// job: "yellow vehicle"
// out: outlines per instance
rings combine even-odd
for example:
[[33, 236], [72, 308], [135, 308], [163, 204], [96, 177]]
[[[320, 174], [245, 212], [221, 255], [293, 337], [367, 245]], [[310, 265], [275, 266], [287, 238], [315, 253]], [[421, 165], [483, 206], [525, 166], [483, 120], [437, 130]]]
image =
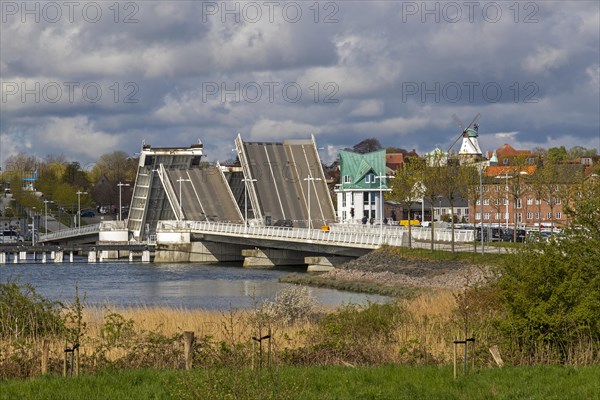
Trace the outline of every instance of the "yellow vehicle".
[[410, 221], [410, 225], [413, 226], [420, 226], [421, 224], [422, 223], [418, 220], [400, 220], [399, 223], [399, 225], [403, 226], [408, 227]]

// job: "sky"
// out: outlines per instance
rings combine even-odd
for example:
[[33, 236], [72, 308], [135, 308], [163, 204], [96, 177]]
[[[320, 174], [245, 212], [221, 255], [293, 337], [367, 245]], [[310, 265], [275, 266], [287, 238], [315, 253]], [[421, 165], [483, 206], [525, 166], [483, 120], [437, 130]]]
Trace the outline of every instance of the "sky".
[[134, 155], [144, 142], [154, 147], [186, 147], [202, 140], [208, 160], [221, 162], [233, 158], [234, 139], [239, 132], [245, 141], [279, 141], [315, 137], [323, 161], [334, 161], [338, 151], [368, 138], [377, 138], [384, 147], [393, 146], [424, 153], [438, 146], [446, 151], [462, 131], [452, 117], [454, 113], [466, 126], [479, 113], [479, 144], [483, 151], [494, 150], [506, 142], [519, 149], [583, 146], [600, 150], [600, 2], [594, 1], [456, 1], [226, 1], [166, 1], [28, 2], [0, 1], [0, 164], [19, 151], [37, 156], [60, 155], [83, 164], [93, 163], [100, 155], [118, 150]]

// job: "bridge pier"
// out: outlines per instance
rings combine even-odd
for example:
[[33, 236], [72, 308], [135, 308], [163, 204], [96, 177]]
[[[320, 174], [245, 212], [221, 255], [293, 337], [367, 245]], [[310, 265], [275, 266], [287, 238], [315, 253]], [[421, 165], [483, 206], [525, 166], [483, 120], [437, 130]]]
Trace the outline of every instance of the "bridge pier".
[[19, 262], [19, 254], [17, 253], [14, 254], [13, 263], [16, 264]]
[[96, 261], [97, 255], [95, 250], [91, 250], [93, 251], [89, 251], [88, 256], [88, 262], [91, 263], [95, 263]]
[[241, 251], [243, 246], [237, 244], [210, 242], [191, 242], [189, 243], [167, 243], [157, 244], [155, 255], [154, 262], [186, 262], [209, 263], [232, 261], [242, 261]]
[[52, 253], [54, 253], [53, 259], [55, 263], [62, 263], [63, 261], [64, 254], [63, 251], [57, 251]]
[[5, 264], [6, 262], [6, 253], [2, 252], [0, 254], [0, 264]]
[[[19, 260], [26, 260], [27, 256], [25, 251], [20, 251], [18, 257]], [[16, 257], [16, 254], [15, 255]]]
[[333, 256], [315, 256], [305, 257], [305, 263], [308, 264], [307, 272], [327, 272], [333, 270], [337, 266], [345, 263], [354, 259], [353, 257]]
[[284, 249], [278, 249], [266, 248], [262, 249], [256, 248], [254, 249], [246, 249], [242, 250], [242, 254], [244, 257], [243, 267], [248, 268], [272, 268], [276, 266], [293, 265], [304, 265], [304, 258], [303, 254], [297, 251]]

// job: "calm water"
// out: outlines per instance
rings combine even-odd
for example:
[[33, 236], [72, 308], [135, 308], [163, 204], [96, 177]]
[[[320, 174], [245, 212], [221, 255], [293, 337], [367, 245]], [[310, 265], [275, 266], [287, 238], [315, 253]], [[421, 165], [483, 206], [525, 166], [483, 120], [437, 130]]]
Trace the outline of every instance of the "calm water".
[[[157, 264], [127, 263], [101, 263], [93, 264], [75, 262], [71, 264], [8, 264], [0, 265], [0, 278], [2, 282], [17, 278], [20, 283], [31, 283], [39, 293], [53, 300], [72, 301], [75, 293], [75, 286], [78, 285], [81, 297], [85, 292], [87, 305], [108, 304], [119, 306], [138, 306], [143, 305], [166, 306], [220, 310], [251, 308], [264, 299], [273, 299], [278, 291], [289, 285], [278, 282], [278, 277], [291, 271], [300, 271], [302, 268], [282, 270], [265, 270], [245, 269], [238, 265]], [[358, 294], [322, 288], [309, 288], [311, 294], [323, 306], [334, 306], [349, 303], [384, 302], [390, 299], [383, 296]]]

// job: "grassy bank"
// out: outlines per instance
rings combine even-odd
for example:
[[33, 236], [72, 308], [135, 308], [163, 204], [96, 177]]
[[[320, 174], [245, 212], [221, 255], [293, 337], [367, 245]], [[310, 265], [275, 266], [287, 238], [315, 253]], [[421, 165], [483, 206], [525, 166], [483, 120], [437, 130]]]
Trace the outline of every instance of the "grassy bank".
[[292, 273], [280, 277], [279, 281], [285, 283], [289, 283], [334, 289], [360, 293], [364, 293], [395, 297], [403, 299], [407, 299], [415, 297], [421, 290], [414, 288], [399, 286], [392, 286], [384, 285], [369, 281], [352, 280], [354, 281], [332, 279], [322, 275], [315, 275]]
[[222, 399], [228, 398], [245, 399], [358, 399], [467, 399], [471, 400], [484, 399], [564, 399], [597, 400], [600, 392], [600, 367], [527, 367], [479, 370], [453, 381], [451, 367], [425, 367], [389, 366], [353, 368], [349, 367], [285, 367], [265, 369], [259, 377], [256, 371], [225, 369], [199, 369], [188, 372], [169, 370], [104, 370], [97, 374], [70, 379], [55, 377], [47, 377], [28, 380], [10, 380], [1, 382], [0, 400], [21, 399], [25, 400], [64, 399]]

